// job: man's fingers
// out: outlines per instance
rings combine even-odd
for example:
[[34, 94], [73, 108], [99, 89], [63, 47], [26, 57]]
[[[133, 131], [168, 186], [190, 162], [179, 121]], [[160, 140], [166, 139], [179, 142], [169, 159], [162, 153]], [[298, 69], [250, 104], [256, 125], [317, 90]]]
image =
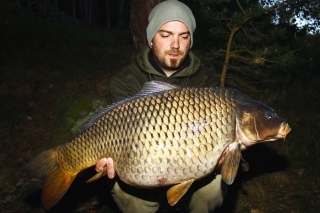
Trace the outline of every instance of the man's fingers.
[[115, 171], [113, 166], [113, 162], [112, 158], [109, 158], [108, 157], [106, 166], [107, 170], [107, 174], [108, 178], [113, 179], [115, 176]]
[[104, 168], [105, 167], [108, 178], [113, 179], [115, 176], [115, 171], [113, 167], [113, 162], [112, 158], [103, 158], [99, 160], [96, 165], [95, 169], [97, 172], [101, 172]]
[[108, 159], [107, 158], [103, 158], [98, 161], [100, 162], [97, 162], [95, 169], [97, 172], [101, 172], [103, 169], [103, 167], [105, 167], [108, 161]]

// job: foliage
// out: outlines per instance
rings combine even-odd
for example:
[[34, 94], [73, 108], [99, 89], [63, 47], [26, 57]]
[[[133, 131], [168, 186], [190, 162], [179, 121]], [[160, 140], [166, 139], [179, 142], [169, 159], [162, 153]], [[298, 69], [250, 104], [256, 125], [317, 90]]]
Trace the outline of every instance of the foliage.
[[268, 11], [270, 13], [274, 16], [274, 21], [277, 23], [286, 23], [294, 27], [298, 30], [305, 29], [309, 33], [314, 34], [320, 32], [320, 2], [317, 0], [280, 0], [282, 1], [274, 0], [262, 0], [261, 3]]
[[274, 23], [276, 13], [274, 5], [269, 7], [263, 6], [259, 1], [255, 0], [246, 1], [242, 0], [222, 0], [218, 1], [214, 0], [197, 0], [202, 7], [203, 14], [206, 18], [206, 24], [209, 29], [211, 40], [209, 47], [210, 51], [207, 60], [215, 61], [221, 70], [221, 86], [225, 86], [226, 83], [239, 85], [243, 85], [250, 88], [256, 88], [258, 84], [264, 81], [271, 83], [275, 81], [273, 76], [274, 71], [280, 71], [284, 74], [302, 62], [297, 53], [303, 49], [305, 37], [307, 32], [305, 31], [298, 32], [296, 27], [285, 22], [281, 22], [277, 24]]

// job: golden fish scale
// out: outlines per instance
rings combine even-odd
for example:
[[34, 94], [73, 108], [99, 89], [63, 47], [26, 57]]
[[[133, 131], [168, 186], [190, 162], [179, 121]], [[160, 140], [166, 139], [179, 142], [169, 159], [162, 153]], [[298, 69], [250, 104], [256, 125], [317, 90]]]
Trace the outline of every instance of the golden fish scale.
[[167, 91], [156, 95], [151, 95], [138, 98], [118, 106], [104, 115], [92, 126], [76, 138], [58, 148], [58, 161], [63, 171], [73, 173], [93, 165], [103, 157], [112, 157], [118, 175], [124, 182], [141, 187], [150, 187], [173, 184], [192, 178], [197, 179], [212, 172], [227, 144], [233, 141], [235, 136], [235, 107], [229, 90], [222, 90], [226, 92], [221, 94], [219, 89], [201, 88], [187, 88]]

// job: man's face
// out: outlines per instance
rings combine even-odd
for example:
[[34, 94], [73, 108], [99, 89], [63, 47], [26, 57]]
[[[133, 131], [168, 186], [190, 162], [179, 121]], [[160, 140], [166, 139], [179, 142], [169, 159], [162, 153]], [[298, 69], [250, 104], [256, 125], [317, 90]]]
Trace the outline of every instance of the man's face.
[[185, 24], [179, 21], [172, 21], [166, 23], [159, 28], [150, 44], [151, 44], [153, 53], [157, 62], [167, 75], [168, 77], [174, 73], [181, 65], [184, 61], [188, 54], [191, 42], [191, 38], [189, 30]]

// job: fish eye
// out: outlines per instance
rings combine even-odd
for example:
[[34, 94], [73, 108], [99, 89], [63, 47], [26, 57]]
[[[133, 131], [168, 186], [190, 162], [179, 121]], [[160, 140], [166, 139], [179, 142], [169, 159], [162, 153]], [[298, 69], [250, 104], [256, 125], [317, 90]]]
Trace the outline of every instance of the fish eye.
[[274, 116], [270, 113], [266, 113], [265, 116], [267, 120], [271, 120], [273, 117]]

